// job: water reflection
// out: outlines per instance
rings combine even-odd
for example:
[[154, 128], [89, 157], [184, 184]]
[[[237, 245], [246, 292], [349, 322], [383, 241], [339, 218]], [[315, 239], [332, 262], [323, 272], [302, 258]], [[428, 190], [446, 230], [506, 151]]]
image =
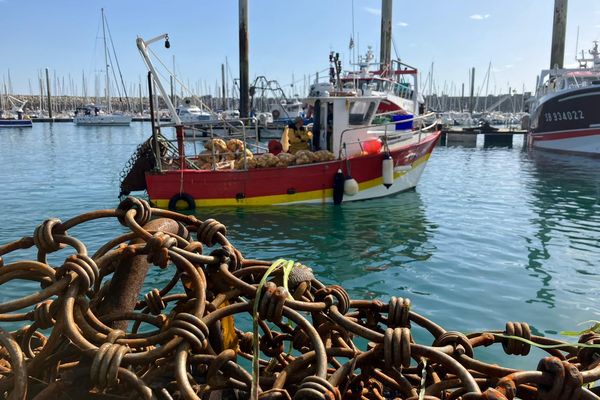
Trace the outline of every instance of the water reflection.
[[425, 261], [431, 257], [436, 248], [429, 241], [432, 231], [437, 228], [426, 220], [423, 203], [418, 192], [410, 191], [387, 198], [346, 204], [340, 207], [322, 206], [300, 206], [290, 207], [202, 209], [197, 212], [199, 218], [213, 216], [228, 226], [228, 235], [231, 241], [240, 247], [246, 257], [266, 259], [289, 258], [301, 261], [313, 267], [316, 273], [327, 282], [346, 284], [354, 295], [366, 297], [389, 295], [389, 288], [397, 279], [400, 272], [411, 268], [413, 263]]
[[600, 189], [600, 161], [591, 158], [537, 151], [527, 155], [533, 164], [530, 207], [535, 212], [530, 223], [535, 227], [535, 234], [528, 240], [529, 260], [528, 270], [539, 279], [541, 286], [536, 292], [536, 297], [529, 300], [529, 304], [537, 302], [546, 304], [550, 309], [556, 307], [557, 292], [598, 294], [597, 285], [592, 283], [599, 275], [597, 262], [600, 257]]

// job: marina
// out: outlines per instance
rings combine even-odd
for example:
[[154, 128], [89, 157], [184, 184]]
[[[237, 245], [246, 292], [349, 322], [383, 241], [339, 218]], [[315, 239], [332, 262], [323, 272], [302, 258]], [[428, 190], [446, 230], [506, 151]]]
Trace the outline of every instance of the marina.
[[[132, 4], [82, 5], [77, 36], [95, 38], [88, 24], [100, 14], [91, 61], [75, 50], [66, 80], [54, 67], [40, 67], [28, 90], [17, 60], [0, 61], [0, 70], [9, 68], [0, 88], [0, 211], [0, 397], [10, 399], [260, 399], [551, 400], [600, 399], [600, 266], [600, 153], [597, 99], [600, 89], [600, 56], [597, 27], [577, 26], [576, 52], [568, 44], [574, 24], [600, 12], [595, 3], [538, 5], [535, 13], [524, 5], [513, 23], [529, 41], [506, 44], [515, 32], [498, 32], [496, 22], [517, 4], [472, 6], [436, 2], [410, 6], [399, 0], [380, 0], [373, 7], [348, 0], [346, 6], [322, 4], [306, 28], [265, 17], [291, 13], [288, 3], [238, 1], [232, 4], [206, 4], [212, 20], [191, 20], [196, 4], [174, 24], [149, 6], [143, 18], [133, 19]], [[417, 22], [426, 12], [449, 19], [428, 28]], [[531, 50], [531, 57], [516, 62], [520, 47]], [[0, 1], [0, 12], [15, 5]], [[534, 20], [547, 28], [524, 26]], [[494, 52], [494, 62], [483, 59]]]

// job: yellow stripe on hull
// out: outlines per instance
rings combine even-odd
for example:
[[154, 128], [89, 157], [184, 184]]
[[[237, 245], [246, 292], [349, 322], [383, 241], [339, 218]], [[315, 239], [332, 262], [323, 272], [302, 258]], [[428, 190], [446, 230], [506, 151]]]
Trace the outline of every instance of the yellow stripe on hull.
[[[322, 203], [331, 202], [333, 197], [333, 188], [310, 191], [291, 194], [287, 194], [249, 197], [243, 199], [227, 198], [205, 199], [195, 199], [195, 207], [236, 206], [257, 206], [274, 205], [296, 203]], [[411, 169], [403, 171], [394, 172], [394, 178], [395, 180], [405, 175], [424, 163], [429, 159], [430, 153], [411, 163]], [[374, 179], [359, 183], [359, 193], [383, 184], [383, 178], [379, 177]], [[167, 209], [169, 204], [169, 199], [151, 199], [152, 204], [159, 208]]]

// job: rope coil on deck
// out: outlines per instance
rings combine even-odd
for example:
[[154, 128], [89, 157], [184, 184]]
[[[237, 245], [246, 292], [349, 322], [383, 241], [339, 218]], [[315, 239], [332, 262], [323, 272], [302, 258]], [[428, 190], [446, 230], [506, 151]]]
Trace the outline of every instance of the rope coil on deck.
[[[581, 335], [577, 344], [533, 335], [531, 326], [523, 322], [508, 322], [504, 330], [468, 333], [449, 331], [415, 311], [411, 299], [392, 297], [388, 301], [352, 299], [342, 286], [322, 284], [308, 266], [292, 260], [265, 261], [248, 259], [227, 238], [227, 227], [213, 219], [200, 220], [193, 216], [153, 208], [143, 200], [127, 197], [116, 209], [90, 212], [63, 222], [54, 218], [44, 221], [28, 236], [0, 246], [0, 287], [6, 288], [0, 308], [0, 395], [9, 399], [81, 398], [206, 399], [312, 399], [327, 400], [356, 399], [451, 399], [460, 400], [483, 399], [593, 399], [600, 400], [600, 335], [592, 332]], [[548, 353], [533, 372], [492, 364], [475, 358], [476, 348], [484, 346], [509, 355], [530, 356], [533, 345]], [[109, 239], [92, 254], [81, 240], [66, 231], [79, 232], [88, 222], [100, 219], [112, 219], [126, 227], [126, 232]], [[154, 268], [166, 285], [157, 289], [147, 272]], [[50, 265], [45, 257], [52, 252], [52, 259], [66, 257], [61, 266]], [[14, 284], [23, 282], [21, 291], [12, 290]], [[256, 322], [258, 335], [253, 335], [252, 317]], [[28, 248], [32, 259], [22, 259]], [[189, 233], [197, 232], [195, 241]]]

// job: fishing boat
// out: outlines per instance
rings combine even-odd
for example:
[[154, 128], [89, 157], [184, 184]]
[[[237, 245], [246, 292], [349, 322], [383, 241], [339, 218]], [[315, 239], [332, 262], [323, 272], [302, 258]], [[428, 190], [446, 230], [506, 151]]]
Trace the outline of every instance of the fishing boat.
[[0, 128], [15, 128], [32, 127], [32, 121], [24, 112], [23, 108], [27, 101], [18, 99], [12, 96], [7, 95], [7, 100], [11, 103], [12, 107], [10, 111], [6, 117], [0, 107]]
[[[388, 95], [375, 92], [368, 84], [352, 92], [344, 90], [337, 61], [332, 69], [329, 90], [318, 92], [325, 87], [319, 83], [312, 84], [311, 96], [306, 100], [313, 112], [312, 150], [301, 150], [294, 154], [269, 151], [258, 141], [258, 136], [245, 127], [256, 121], [241, 118], [241, 135], [228, 141], [210, 136], [203, 138], [202, 152], [196, 150], [196, 141], [186, 141], [183, 131], [184, 127], [157, 74], [148, 52], [148, 45], [167, 35], [162, 35], [147, 42], [138, 37], [137, 45], [149, 71], [149, 79], [154, 81], [175, 122], [176, 141], [170, 141], [161, 135], [159, 121], [153, 121], [153, 136], [139, 148], [122, 175], [121, 195], [138, 190], [146, 190], [152, 204], [160, 208], [187, 209], [204, 206], [243, 206], [312, 203], [340, 203], [375, 198], [395, 194], [415, 187], [440, 136], [437, 125], [423, 127], [418, 123], [424, 116], [418, 114], [418, 106], [415, 114], [409, 114], [405, 109], [382, 114], [377, 112]], [[414, 78], [409, 88], [413, 106], [418, 104], [417, 70], [400, 63], [405, 75]], [[385, 121], [374, 125], [375, 118]], [[228, 121], [214, 121], [215, 126]]]
[[[76, 125], [85, 126], [126, 126], [131, 124], [132, 117], [123, 113], [113, 112], [112, 107], [111, 94], [110, 90], [111, 86], [109, 70], [110, 66], [109, 61], [109, 52], [106, 37], [107, 23], [103, 8], [101, 10], [101, 17], [103, 33], [105, 68], [105, 100], [107, 104], [106, 108], [98, 105], [88, 105], [77, 108], [73, 120]], [[116, 58], [116, 54], [113, 55], [118, 67], [118, 62]], [[110, 39], [112, 45], [112, 37]], [[114, 49], [114, 45], [111, 47]]]
[[583, 53], [579, 60], [579, 68], [571, 69], [566, 68], [558, 69], [543, 70], [538, 80], [536, 95], [532, 100], [528, 143], [534, 149], [540, 149], [561, 152], [584, 154], [595, 156], [600, 156], [600, 93], [600, 54], [597, 41], [592, 49], [588, 52], [591, 58], [586, 58]]

